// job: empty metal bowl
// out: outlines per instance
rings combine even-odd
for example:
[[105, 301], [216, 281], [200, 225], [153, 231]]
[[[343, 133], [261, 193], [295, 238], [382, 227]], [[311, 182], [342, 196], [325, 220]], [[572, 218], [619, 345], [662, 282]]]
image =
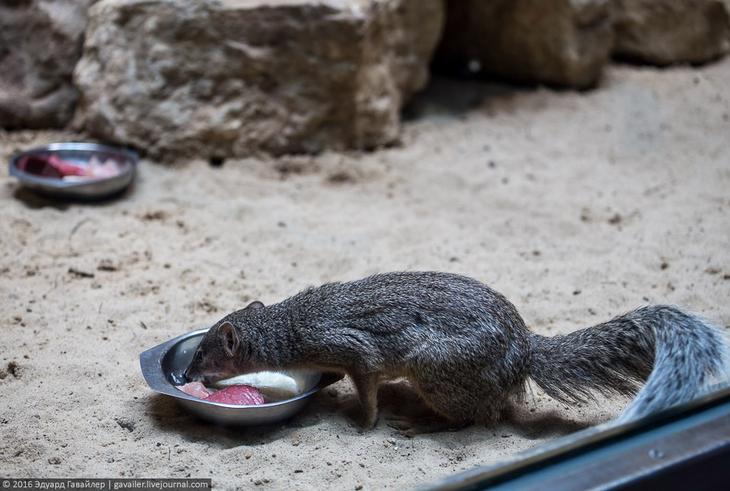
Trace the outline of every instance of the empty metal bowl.
[[140, 362], [142, 373], [149, 386], [156, 392], [174, 397], [183, 406], [198, 416], [219, 424], [251, 426], [274, 423], [291, 417], [305, 406], [309, 398], [323, 388], [337, 380], [340, 376], [311, 371], [299, 370], [286, 371], [287, 375], [294, 378], [299, 386], [305, 388], [302, 393], [289, 399], [253, 406], [241, 406], [213, 402], [191, 396], [176, 388], [180, 381], [180, 377], [190, 362], [198, 345], [209, 328], [205, 328], [182, 335], [141, 353]]
[[[139, 156], [134, 152], [126, 149], [91, 143], [53, 143], [48, 145], [19, 153], [13, 156], [9, 164], [9, 173], [18, 179], [22, 185], [47, 195], [56, 197], [80, 199], [98, 199], [110, 196], [125, 189], [133, 180]], [[79, 168], [86, 168], [94, 157], [102, 163], [111, 160], [115, 162], [118, 173], [107, 177], [88, 177], [68, 179], [46, 175], [30, 169], [29, 162], [41, 162], [46, 161], [53, 156]]]

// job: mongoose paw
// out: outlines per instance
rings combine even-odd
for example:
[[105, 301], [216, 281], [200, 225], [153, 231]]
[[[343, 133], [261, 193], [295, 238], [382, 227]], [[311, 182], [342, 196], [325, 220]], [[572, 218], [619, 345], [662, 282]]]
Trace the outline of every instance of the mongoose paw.
[[373, 429], [377, 425], [378, 419], [377, 414], [372, 416], [363, 416], [359, 422], [359, 426], [358, 433], [362, 434], [367, 432]]
[[397, 416], [389, 417], [387, 424], [390, 428], [395, 429], [398, 434], [408, 438], [412, 438], [419, 434], [424, 433], [423, 431], [418, 431], [424, 427], [418, 427], [413, 419]]
[[469, 425], [466, 423], [458, 423], [439, 418], [433, 417], [417, 418], [417, 419], [398, 416], [393, 416], [388, 418], [388, 426], [396, 430], [401, 435], [409, 438], [413, 438], [417, 435], [424, 434], [442, 432], [454, 432], [460, 430]]

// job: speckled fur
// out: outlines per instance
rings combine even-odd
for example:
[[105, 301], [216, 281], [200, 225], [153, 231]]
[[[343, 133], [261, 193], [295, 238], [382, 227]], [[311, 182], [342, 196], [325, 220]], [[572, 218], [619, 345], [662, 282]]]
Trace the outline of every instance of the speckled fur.
[[258, 302], [226, 316], [206, 334], [186, 374], [190, 380], [206, 380], [267, 368], [311, 367], [344, 372], [352, 378], [364, 409], [364, 426], [373, 426], [377, 417], [377, 385], [384, 379], [406, 376], [430, 407], [456, 424], [494, 421], [512, 398], [522, 397], [529, 377], [555, 399], [572, 402], [590, 399], [594, 393], [635, 394], [642, 381], [647, 383], [624, 413], [623, 419], [638, 417], [695, 397], [710, 378], [726, 370], [722, 355], [727, 343], [719, 330], [697, 317], [671, 306], [653, 306], [641, 308], [602, 324], [562, 336], [547, 338], [530, 332], [514, 306], [505, 297], [473, 279], [453, 274], [432, 272], [384, 273], [353, 282], [327, 284], [303, 292], [267, 308]]

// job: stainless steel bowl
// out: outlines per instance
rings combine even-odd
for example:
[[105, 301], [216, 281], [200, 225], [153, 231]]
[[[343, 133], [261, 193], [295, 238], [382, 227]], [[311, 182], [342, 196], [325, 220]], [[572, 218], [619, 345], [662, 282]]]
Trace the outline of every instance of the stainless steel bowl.
[[[9, 173], [20, 181], [24, 186], [47, 195], [64, 198], [85, 199], [98, 199], [106, 197], [121, 191], [129, 185], [134, 178], [138, 156], [135, 152], [126, 149], [92, 143], [68, 143], [54, 143], [19, 153], [12, 157], [9, 164]], [[19, 167], [19, 162], [26, 156], [47, 156], [54, 153], [64, 160], [71, 161], [81, 166], [87, 165], [93, 156], [102, 161], [109, 159], [115, 160], [119, 168], [119, 174], [111, 177], [76, 180], [65, 180], [57, 178], [41, 176], [26, 172]]]
[[181, 405], [200, 417], [220, 424], [250, 426], [274, 423], [291, 417], [305, 406], [309, 398], [326, 386], [341, 378], [341, 376], [310, 371], [287, 371], [286, 374], [296, 379], [298, 385], [305, 388], [303, 393], [290, 399], [254, 406], [241, 406], [218, 403], [196, 398], [185, 393], [176, 388], [176, 383], [190, 362], [198, 345], [209, 328], [205, 328], [179, 336], [141, 353], [140, 362], [142, 373], [147, 383], [154, 391], [176, 398]]

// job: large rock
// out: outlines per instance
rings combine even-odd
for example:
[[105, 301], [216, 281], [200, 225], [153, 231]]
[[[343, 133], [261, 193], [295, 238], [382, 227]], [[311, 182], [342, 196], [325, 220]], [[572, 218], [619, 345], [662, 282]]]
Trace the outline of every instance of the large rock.
[[725, 3], [721, 0], [616, 0], [616, 37], [615, 54], [623, 58], [660, 65], [679, 63], [701, 63], [717, 58], [730, 50], [730, 21]]
[[393, 142], [399, 133], [399, 111], [406, 100], [427, 82], [429, 61], [444, 24], [442, 0], [102, 0], [91, 9], [83, 56], [75, 72], [75, 80], [82, 94], [76, 122], [96, 137], [134, 146], [160, 159], [186, 155], [205, 157], [243, 156], [259, 150], [274, 153], [316, 152], [326, 148], [369, 148]]
[[29, 128], [60, 127], [66, 124], [72, 116], [77, 93], [72, 84], [72, 74], [75, 64], [80, 57], [88, 5], [94, 0], [7, 0], [0, 3], [0, 128]]
[[437, 53], [437, 66], [449, 70], [470, 66], [487, 74], [522, 83], [538, 83], [583, 88], [592, 86], [598, 81], [603, 67], [609, 60], [613, 39], [611, 0], [449, 0], [443, 41]]

